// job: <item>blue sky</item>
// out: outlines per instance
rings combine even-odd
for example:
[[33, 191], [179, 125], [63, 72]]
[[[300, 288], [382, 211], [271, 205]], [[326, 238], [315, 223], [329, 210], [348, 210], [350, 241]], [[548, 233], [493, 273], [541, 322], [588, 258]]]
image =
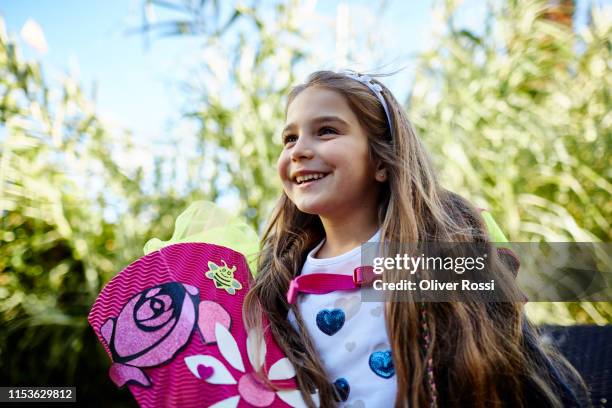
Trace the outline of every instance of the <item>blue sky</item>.
[[173, 89], [177, 74], [170, 63], [179, 51], [195, 45], [192, 41], [157, 41], [148, 49], [143, 46], [143, 37], [139, 35], [126, 35], [126, 28], [137, 26], [140, 15], [140, 1], [127, 0], [84, 1], [66, 0], [62, 1], [42, 0], [30, 1], [6, 1], [0, 4], [0, 12], [4, 16], [8, 31], [18, 33], [27, 19], [32, 18], [42, 26], [49, 49], [47, 55], [41, 56], [25, 45], [22, 50], [26, 56], [42, 60], [48, 78], [63, 72], [78, 71], [80, 79], [86, 90], [92, 91], [94, 81], [97, 85], [97, 99], [99, 108], [124, 126], [133, 129], [145, 138], [147, 133], [156, 132], [176, 110]]

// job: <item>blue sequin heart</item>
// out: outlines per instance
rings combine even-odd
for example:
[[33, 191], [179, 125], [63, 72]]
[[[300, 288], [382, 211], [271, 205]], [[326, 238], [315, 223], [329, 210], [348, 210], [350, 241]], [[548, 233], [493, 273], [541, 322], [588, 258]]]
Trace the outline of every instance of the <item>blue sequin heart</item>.
[[318, 312], [316, 318], [316, 323], [319, 329], [326, 334], [330, 336], [336, 333], [341, 329], [344, 324], [345, 320], [345, 315], [343, 309], [325, 309]]
[[393, 376], [395, 372], [394, 366], [392, 358], [392, 353], [390, 349], [386, 351], [377, 351], [371, 354], [369, 358], [369, 365], [372, 371], [377, 375], [383, 378], [387, 379]]
[[350, 391], [350, 386], [347, 380], [343, 378], [339, 378], [334, 382], [334, 386], [338, 395], [338, 396], [341, 400], [342, 401], [346, 401], [348, 398]]

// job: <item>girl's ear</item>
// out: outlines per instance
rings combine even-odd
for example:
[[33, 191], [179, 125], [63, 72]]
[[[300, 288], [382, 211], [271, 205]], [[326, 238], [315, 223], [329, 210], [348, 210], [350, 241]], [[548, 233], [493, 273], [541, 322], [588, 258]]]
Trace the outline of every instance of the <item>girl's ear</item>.
[[386, 181], [387, 177], [387, 171], [383, 166], [382, 164], [379, 164], [376, 169], [375, 178], [378, 182], [382, 182]]

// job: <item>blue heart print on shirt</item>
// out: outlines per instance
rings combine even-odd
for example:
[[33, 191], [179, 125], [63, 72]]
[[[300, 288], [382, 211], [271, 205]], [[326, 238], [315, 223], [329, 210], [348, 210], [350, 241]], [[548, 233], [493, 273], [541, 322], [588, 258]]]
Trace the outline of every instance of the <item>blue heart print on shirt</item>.
[[377, 375], [383, 378], [387, 379], [393, 376], [395, 372], [394, 365], [392, 358], [392, 353], [390, 349], [385, 351], [377, 351], [372, 353], [369, 358], [369, 365], [372, 371]]
[[325, 309], [318, 312], [316, 318], [316, 323], [319, 329], [327, 335], [331, 336], [338, 332], [343, 326], [345, 321], [345, 312], [341, 309]]
[[350, 391], [350, 386], [347, 380], [343, 378], [339, 378], [333, 384], [339, 397], [340, 397], [341, 401], [346, 401], [348, 398]]

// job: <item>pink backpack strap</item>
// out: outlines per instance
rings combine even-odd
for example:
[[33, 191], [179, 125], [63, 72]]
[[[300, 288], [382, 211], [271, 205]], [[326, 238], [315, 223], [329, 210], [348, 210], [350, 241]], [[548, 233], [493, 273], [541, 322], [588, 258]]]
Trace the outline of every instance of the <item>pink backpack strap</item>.
[[298, 276], [291, 281], [287, 295], [288, 304], [294, 304], [299, 293], [320, 294], [324, 294], [339, 290], [353, 290], [373, 282], [376, 276], [372, 266], [362, 266], [355, 268], [352, 275], [321, 273], [316, 273]]

